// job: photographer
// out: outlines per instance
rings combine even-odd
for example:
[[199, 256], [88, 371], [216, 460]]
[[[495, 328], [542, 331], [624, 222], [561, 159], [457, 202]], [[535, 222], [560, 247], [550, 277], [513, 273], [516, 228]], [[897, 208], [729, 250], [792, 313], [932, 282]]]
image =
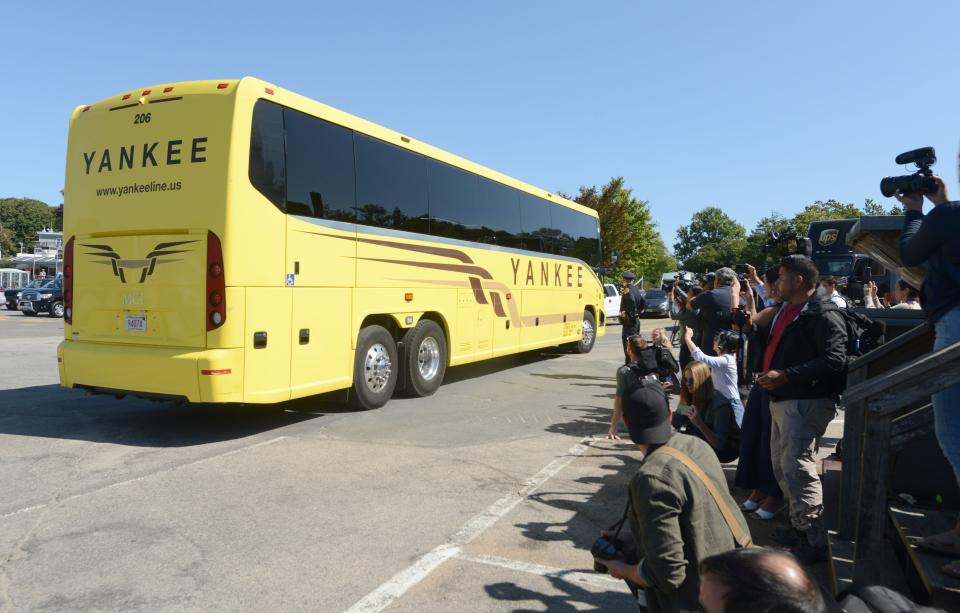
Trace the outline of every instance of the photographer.
[[[921, 289], [921, 304], [935, 331], [935, 352], [960, 342], [960, 231], [960, 202], [949, 200], [946, 185], [940, 177], [933, 176], [937, 191], [926, 196], [935, 206], [927, 215], [923, 214], [923, 195], [915, 192], [904, 194], [898, 191], [895, 195], [905, 208], [904, 228], [900, 238], [900, 251], [903, 264], [909, 266], [927, 265], [927, 274]], [[933, 394], [936, 436], [944, 454], [953, 467], [956, 479], [960, 480], [960, 384]], [[921, 539], [919, 546], [953, 556], [955, 560], [942, 568], [943, 573], [960, 578], [960, 521], [954, 530]]]
[[620, 310], [621, 333], [624, 353], [625, 364], [630, 364], [630, 358], [627, 352], [627, 339], [631, 336], [639, 334], [640, 330], [640, 315], [646, 306], [643, 296], [634, 284], [635, 275], [629, 271], [624, 271], [621, 275], [624, 282], [621, 299]]
[[[699, 343], [698, 330], [699, 311], [691, 307], [690, 301], [703, 291], [699, 286], [691, 286], [686, 293], [686, 298], [682, 302], [677, 300], [677, 293], [678, 289], [675, 281], [669, 291], [668, 297], [670, 301], [670, 317], [677, 322], [679, 336], [682, 340], [685, 335], [685, 330], [690, 329], [694, 331], [694, 342]], [[681, 342], [679, 354], [679, 365], [682, 370], [691, 360], [689, 349]]]
[[[739, 297], [739, 282], [733, 269], [726, 267], [717, 270], [715, 274], [715, 288], [709, 290], [690, 300], [691, 307], [699, 310], [699, 334], [694, 335], [701, 345], [705, 339], [711, 339], [710, 343], [703, 348], [706, 355], [715, 356], [712, 341], [719, 330], [729, 329], [733, 321], [733, 312], [741, 303]], [[736, 302], [732, 296], [737, 296]]]
[[[703, 441], [695, 437], [672, 433], [669, 407], [663, 390], [654, 382], [647, 381], [624, 399], [624, 416], [631, 438], [645, 458], [629, 486], [629, 505], [627, 513], [639, 563], [630, 563], [617, 554], [599, 558], [597, 544], [593, 548], [595, 564], [605, 568], [614, 577], [626, 580], [632, 589], [644, 589], [648, 611], [654, 612], [696, 611], [698, 607], [699, 576], [698, 567], [702, 560], [734, 548], [752, 544], [747, 524], [729, 493], [724, 473], [713, 450]], [[731, 525], [724, 517], [721, 506], [728, 508]]]

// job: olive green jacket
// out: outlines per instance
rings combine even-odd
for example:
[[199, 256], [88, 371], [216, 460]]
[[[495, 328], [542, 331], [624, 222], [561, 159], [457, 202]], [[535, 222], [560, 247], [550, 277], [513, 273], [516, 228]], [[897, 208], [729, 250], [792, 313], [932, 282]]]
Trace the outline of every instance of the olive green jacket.
[[[629, 487], [631, 503], [630, 523], [641, 561], [640, 574], [649, 587], [646, 591], [649, 612], [694, 612], [698, 610], [699, 564], [706, 557], [734, 549], [736, 542], [716, 503], [705, 485], [679, 461], [667, 455], [652, 453], [646, 457]], [[748, 531], [747, 523], [729, 492], [725, 477], [714, 450], [701, 439], [677, 432], [666, 444], [688, 455], [717, 486], [744, 529]]]

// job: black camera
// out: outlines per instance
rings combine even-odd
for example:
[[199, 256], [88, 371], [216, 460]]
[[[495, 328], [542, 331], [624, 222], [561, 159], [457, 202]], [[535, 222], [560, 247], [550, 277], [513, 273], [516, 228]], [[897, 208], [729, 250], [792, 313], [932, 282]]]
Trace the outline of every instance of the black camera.
[[693, 283], [688, 279], [693, 276], [685, 271], [678, 271], [672, 281], [665, 281], [660, 288], [669, 293], [672, 287], [674, 292], [674, 297], [678, 305], [682, 306], [688, 301], [688, 293]]
[[[611, 540], [605, 537], [599, 537], [591, 547], [591, 553], [593, 557], [605, 560], [616, 560], [622, 557], [621, 552], [621, 548], [615, 540]], [[607, 568], [598, 562], [594, 562], [594, 571], [601, 573], [608, 573]]]
[[795, 241], [795, 247], [791, 254], [804, 255], [811, 258], [813, 250], [812, 243], [809, 237], [801, 236], [792, 227], [786, 230], [779, 233], [772, 231], [768, 234], [768, 239], [764, 247], [764, 251], [768, 253], [776, 253], [783, 255], [785, 251], [790, 251], [786, 248], [791, 241]]
[[934, 180], [931, 166], [937, 162], [934, 147], [924, 147], [900, 154], [895, 159], [896, 164], [914, 164], [919, 168], [916, 173], [909, 175], [885, 177], [881, 180], [880, 190], [884, 197], [892, 197], [898, 192], [905, 194], [915, 193], [924, 194], [935, 193], [938, 189], [938, 183]]

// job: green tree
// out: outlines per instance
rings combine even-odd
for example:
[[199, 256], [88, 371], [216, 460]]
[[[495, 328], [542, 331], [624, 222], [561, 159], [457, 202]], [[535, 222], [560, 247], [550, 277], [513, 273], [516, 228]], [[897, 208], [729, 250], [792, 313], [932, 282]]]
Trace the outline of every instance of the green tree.
[[762, 218], [757, 224], [745, 241], [745, 246], [742, 253], [742, 262], [754, 265], [760, 272], [776, 264], [782, 256], [787, 254], [788, 248], [782, 244], [767, 246], [770, 242], [773, 234], [781, 236], [792, 230], [791, 221], [777, 212], [772, 212], [769, 216]]
[[615, 274], [623, 270], [630, 270], [649, 281], [658, 282], [661, 273], [676, 269], [676, 262], [668, 252], [657, 230], [651, 214], [648, 201], [637, 199], [631, 189], [627, 188], [623, 177], [613, 177], [605, 186], [581, 187], [573, 200], [598, 212], [603, 248], [602, 268], [612, 270], [611, 257], [614, 250], [620, 253], [620, 261]]
[[677, 258], [682, 261], [684, 269], [700, 272], [734, 264], [739, 261], [746, 244], [746, 232], [743, 226], [730, 217], [718, 207], [708, 207], [693, 214], [690, 225], [682, 226], [677, 230], [677, 242], [674, 246], [674, 252]]
[[822, 220], [858, 218], [865, 213], [851, 203], [842, 203], [832, 199], [825, 201], [817, 201], [812, 204], [808, 205], [791, 219], [791, 224], [799, 236], [805, 236], [810, 222]]
[[23, 243], [26, 250], [28, 244], [36, 240], [38, 230], [54, 227], [54, 210], [42, 201], [24, 198], [2, 198], [0, 202], [0, 225], [4, 229], [0, 234], [0, 246], [5, 254], [12, 253], [19, 247], [19, 243]]

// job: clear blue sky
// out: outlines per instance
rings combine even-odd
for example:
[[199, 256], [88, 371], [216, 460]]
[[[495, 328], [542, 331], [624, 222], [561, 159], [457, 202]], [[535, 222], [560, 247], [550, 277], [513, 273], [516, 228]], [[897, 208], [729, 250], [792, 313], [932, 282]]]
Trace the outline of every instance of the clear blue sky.
[[601, 184], [621, 174], [638, 197], [648, 199], [665, 241], [672, 247], [677, 227], [703, 206], [718, 205], [748, 228], [773, 209], [789, 216], [814, 200], [834, 198], [860, 204], [865, 196], [879, 200], [878, 179], [901, 170], [892, 162], [896, 153], [924, 145], [936, 146], [941, 160], [937, 167], [956, 196], [960, 93], [957, 76], [960, 3], [945, 0], [916, 4], [873, 0], [784, 2], [686, 1], [585, 2], [526, 0], [471, 2], [194, 2], [18, 2], [4, 6], [4, 35], [0, 41], [2, 147], [0, 151], [0, 196], [32, 197], [57, 205], [63, 181], [68, 120], [74, 106], [143, 86], [186, 80], [256, 76], [400, 131], [549, 190], [575, 193], [580, 185]]

